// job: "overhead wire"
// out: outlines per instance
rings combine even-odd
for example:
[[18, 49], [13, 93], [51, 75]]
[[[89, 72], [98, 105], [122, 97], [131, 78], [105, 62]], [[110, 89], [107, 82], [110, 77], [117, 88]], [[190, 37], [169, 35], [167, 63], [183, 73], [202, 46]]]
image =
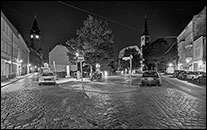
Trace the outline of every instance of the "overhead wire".
[[[138, 31], [142, 33], [144, 32], [140, 30], [135, 28], [123, 23], [117, 21], [109, 18], [107, 18], [103, 16], [96, 14], [92, 12], [90, 12], [86, 10], [80, 8], [67, 3], [61, 1], [57, 1], [57, 2], [62, 4], [76, 9], [86, 13], [92, 14], [98, 17], [105, 19], [114, 23], [116, 23], [120, 25], [124, 26], [133, 30]], [[156, 38], [157, 38], [157, 36], [151, 35], [152, 36]]]
[[[126, 27], [136, 31], [143, 32], [143, 31], [137, 29], [126, 24], [124, 24], [115, 20], [111, 19], [105, 17], [94, 13], [80, 8], [67, 3], [61, 1], [57, 1], [57, 2], [66, 6], [68, 6], [78, 10], [86, 13], [93, 14], [93, 15], [107, 20], [112, 22]], [[169, 51], [175, 44], [177, 42], [173, 43], [173, 45], [166, 51], [164, 55], [166, 55]], [[154, 42], [152, 42], [146, 46], [144, 50], [152, 44]], [[165, 38], [173, 38], [177, 36], [175, 36], [168, 36]], [[154, 37], [155, 38], [160, 38], [162, 37], [154, 36], [150, 34], [150, 36]]]

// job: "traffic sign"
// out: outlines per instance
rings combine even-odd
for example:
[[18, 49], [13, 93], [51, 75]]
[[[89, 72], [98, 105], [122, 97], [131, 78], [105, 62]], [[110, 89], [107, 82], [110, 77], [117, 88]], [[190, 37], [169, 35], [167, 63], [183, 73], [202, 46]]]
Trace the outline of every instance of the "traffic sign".
[[124, 57], [121, 59], [125, 60], [129, 60], [131, 58], [129, 57]]
[[84, 60], [84, 57], [78, 57], [78, 60]]

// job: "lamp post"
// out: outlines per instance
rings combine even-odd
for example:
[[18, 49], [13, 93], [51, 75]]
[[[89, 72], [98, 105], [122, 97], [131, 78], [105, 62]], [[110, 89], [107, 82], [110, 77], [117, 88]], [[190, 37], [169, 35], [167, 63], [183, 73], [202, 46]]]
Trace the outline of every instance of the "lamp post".
[[84, 91], [83, 81], [83, 76], [82, 72], [83, 74], [82, 69], [82, 63], [84, 59], [84, 57], [79, 55], [79, 53], [76, 53], [76, 55], [78, 59], [80, 62], [81, 76], [81, 86], [84, 92], [85, 90]]

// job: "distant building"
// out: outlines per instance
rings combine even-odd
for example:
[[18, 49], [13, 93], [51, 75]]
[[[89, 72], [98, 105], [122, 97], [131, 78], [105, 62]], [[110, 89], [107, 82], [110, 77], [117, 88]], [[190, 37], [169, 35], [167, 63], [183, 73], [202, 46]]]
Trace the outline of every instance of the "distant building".
[[69, 63], [69, 59], [67, 55], [68, 50], [65, 46], [61, 45], [56, 45], [49, 53], [49, 65], [52, 70], [55, 71], [58, 76], [59, 77], [63, 77], [68, 76], [69, 78], [71, 71], [75, 71], [77, 70], [77, 66], [76, 65], [72, 65]]
[[6, 17], [1, 10], [1, 81], [6, 79], [15, 77], [21, 75], [27, 74], [29, 71], [29, 55], [30, 51], [25, 42], [23, 38], [16, 28], [12, 24]]
[[36, 16], [35, 16], [32, 28], [30, 34], [30, 42], [29, 46], [30, 52], [30, 63], [31, 65], [30, 70], [34, 72], [35, 71], [39, 71], [37, 70], [41, 68], [42, 66], [43, 68], [43, 54], [41, 42], [41, 32], [37, 23]]
[[[199, 70], [201, 71], [205, 71], [205, 67], [199, 67], [197, 67], [202, 65], [198, 65], [199, 63], [201, 64], [201, 62], [197, 63], [198, 59], [203, 59], [202, 62], [203, 66], [205, 65], [205, 54], [206, 52], [202, 50], [206, 50], [202, 47], [205, 47], [206, 25], [206, 6], [199, 14], [194, 16], [193, 18], [180, 34], [177, 38], [178, 48], [178, 58], [179, 56], [178, 63], [178, 69], [181, 70], [195, 71]], [[201, 56], [204, 56], [203, 58], [199, 57]], [[197, 69], [199, 68], [204, 68], [202, 69]]]

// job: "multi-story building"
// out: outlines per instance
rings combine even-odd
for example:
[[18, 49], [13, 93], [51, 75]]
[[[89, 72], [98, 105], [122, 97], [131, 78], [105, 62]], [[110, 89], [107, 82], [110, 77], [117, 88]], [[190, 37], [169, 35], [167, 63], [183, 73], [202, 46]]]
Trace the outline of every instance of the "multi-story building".
[[25, 74], [29, 72], [28, 70], [29, 66], [29, 54], [30, 52], [24, 40], [21, 35], [18, 31], [6, 17], [1, 10], [1, 81], [6, 79]]
[[[202, 40], [198, 40], [201, 36], [205, 36], [206, 34], [206, 25], [205, 27], [206, 19], [206, 6], [199, 14], [194, 16], [193, 18], [180, 34], [177, 38], [178, 48], [178, 58], [179, 56], [178, 63], [178, 69], [181, 70], [196, 71], [198, 70], [196, 66], [198, 65], [193, 63], [196, 61], [198, 60], [198, 50], [200, 51], [204, 48], [198, 49], [198, 43], [196, 43]], [[203, 43], [200, 43], [200, 45], [203, 44], [199, 47], [204, 47]], [[196, 48], [196, 54], [194, 54], [195, 50]], [[204, 51], [200, 52], [199, 53], [204, 53]], [[198, 41], [196, 42], [194, 41]]]

